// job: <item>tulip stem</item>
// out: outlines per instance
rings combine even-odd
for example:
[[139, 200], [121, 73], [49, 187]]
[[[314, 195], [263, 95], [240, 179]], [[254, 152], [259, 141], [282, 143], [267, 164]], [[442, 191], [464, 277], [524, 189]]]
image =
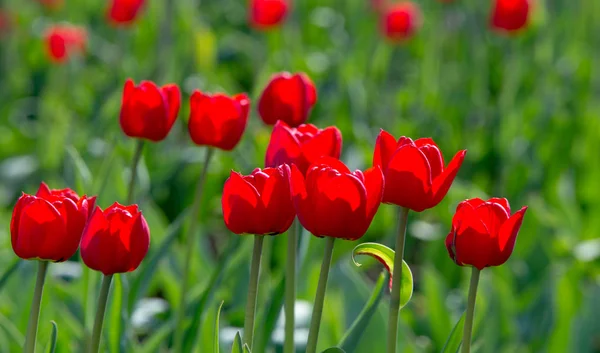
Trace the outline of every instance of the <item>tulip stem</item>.
[[139, 162], [141, 158], [144, 145], [144, 140], [139, 139], [136, 144], [131, 166], [131, 173], [129, 182], [128, 191], [126, 202], [126, 205], [130, 205], [133, 202], [135, 182], [137, 178], [138, 166]]
[[285, 279], [286, 283], [285, 294], [285, 328], [284, 349], [284, 353], [295, 353], [295, 348], [294, 334], [295, 328], [295, 308], [296, 286], [296, 262], [297, 240], [297, 229], [298, 222], [296, 218], [288, 231], [287, 248], [286, 270]]
[[402, 268], [403, 255], [404, 251], [406, 234], [406, 229], [409, 209], [404, 207], [399, 207], [399, 223], [395, 247], [394, 264], [392, 279], [392, 288], [390, 301], [389, 314], [388, 330], [387, 353], [396, 353], [397, 339], [398, 323], [400, 307]]
[[331, 263], [335, 237], [326, 237], [326, 243], [323, 261], [321, 267], [319, 280], [313, 308], [308, 338], [306, 353], [316, 353], [319, 331], [323, 308], [324, 300], [326, 289], [329, 271]]
[[462, 346], [461, 353], [470, 353], [472, 332], [475, 306], [477, 290], [480, 276], [480, 270], [475, 267], [472, 267], [472, 272], [471, 276], [468, 296], [468, 300], [463, 335]]
[[252, 349], [255, 316], [256, 310], [260, 264], [263, 245], [264, 236], [255, 234], [253, 252], [251, 262], [251, 268], [245, 316], [243, 334], [243, 343], [247, 344]]
[[186, 300], [188, 289], [188, 280], [191, 262], [194, 246], [194, 237], [198, 225], [201, 202], [205, 183], [209, 165], [214, 152], [214, 148], [208, 148], [205, 157], [200, 176], [196, 187], [193, 205], [190, 213], [191, 221], [187, 233], [186, 246], [184, 258], [183, 277], [181, 283], [179, 302], [175, 324], [174, 339], [174, 352], [182, 352], [182, 348], [184, 332], [184, 326], [183, 324], [185, 312]]
[[104, 275], [103, 278], [98, 300], [98, 305], [96, 313], [91, 341], [89, 347], [89, 353], [95, 353], [99, 352], [100, 341], [106, 308], [107, 303], [112, 279], [114, 275]]
[[44, 284], [48, 266], [48, 261], [40, 261], [38, 263], [38, 269], [32, 304], [30, 310], [30, 314], [23, 351], [25, 353], [31, 353], [35, 352], [37, 330], [42, 297]]

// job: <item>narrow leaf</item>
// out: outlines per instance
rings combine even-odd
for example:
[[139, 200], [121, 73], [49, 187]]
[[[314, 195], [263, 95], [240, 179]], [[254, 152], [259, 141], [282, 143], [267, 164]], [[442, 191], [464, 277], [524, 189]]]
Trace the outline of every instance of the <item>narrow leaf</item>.
[[214, 353], [220, 353], [219, 340], [220, 335], [219, 334], [219, 325], [220, 315], [224, 302], [225, 301], [221, 301], [221, 303], [219, 306], [217, 314], [215, 323], [214, 338]]
[[0, 290], [1, 290], [8, 280], [16, 271], [21, 263], [20, 259], [15, 259], [11, 265], [5, 271], [0, 278]]
[[[352, 254], [352, 259], [357, 267], [362, 265], [355, 260], [355, 256], [360, 255], [368, 255], [375, 258], [386, 267], [390, 275], [389, 285], [390, 291], [391, 289], [393, 280], [392, 276], [394, 268], [394, 259], [395, 251], [386, 246], [376, 243], [363, 243], [355, 247]], [[400, 306], [402, 308], [408, 303], [412, 296], [413, 292], [413, 278], [411, 270], [404, 260], [402, 263], [401, 291]]]
[[243, 352], [246, 353], [251, 353], [250, 347], [249, 347], [247, 343], [245, 343], [243, 348]]
[[352, 353], [355, 348], [357, 347], [359, 342], [371, 319], [376, 312], [379, 303], [383, 295], [386, 281], [386, 273], [382, 272], [369, 299], [360, 313], [351, 326], [346, 332], [338, 345], [348, 353]]
[[56, 347], [57, 337], [58, 333], [58, 329], [57, 325], [55, 321], [51, 321], [52, 327], [51, 338], [49, 343], [47, 352], [50, 353], [55, 353]]
[[461, 345], [464, 327], [465, 313], [463, 314], [454, 327], [451, 332], [447, 339], [445, 344], [441, 352], [442, 353], [456, 353]]
[[142, 347], [135, 350], [136, 353], [150, 353], [159, 352], [160, 350], [159, 348], [167, 341], [173, 330], [175, 326], [174, 321], [170, 321], [162, 325], [158, 330], [154, 331], [150, 337], [145, 341]]
[[241, 337], [239, 331], [236, 334], [236, 335], [233, 342], [231, 353], [244, 353], [243, 351], [243, 347]]

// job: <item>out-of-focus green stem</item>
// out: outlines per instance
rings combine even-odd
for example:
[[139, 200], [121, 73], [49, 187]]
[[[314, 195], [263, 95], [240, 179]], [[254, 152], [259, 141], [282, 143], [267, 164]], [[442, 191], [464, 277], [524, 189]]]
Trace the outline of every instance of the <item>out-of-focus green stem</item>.
[[135, 183], [137, 179], [138, 165], [142, 155], [144, 144], [144, 140], [139, 139], [136, 144], [134, 155], [132, 159], [130, 180], [129, 181], [128, 192], [126, 201], [126, 205], [130, 205], [133, 201], [135, 193], [134, 191], [135, 187]]
[[473, 266], [470, 282], [466, 314], [464, 325], [463, 338], [462, 342], [462, 346], [461, 353], [470, 353], [472, 332], [474, 313], [478, 284], [480, 276], [480, 270]]
[[184, 331], [184, 327], [183, 323], [185, 314], [185, 308], [188, 289], [188, 280], [191, 262], [194, 246], [194, 238], [199, 221], [199, 213], [207, 174], [209, 165], [214, 152], [214, 148], [208, 148], [206, 152], [204, 163], [202, 169], [196, 188], [193, 205], [190, 214], [191, 220], [187, 234], [186, 245], [186, 251], [184, 257], [183, 277], [181, 283], [179, 303], [179, 307], [177, 311], [175, 331], [174, 332], [174, 352], [181, 352], [183, 341]]
[[400, 305], [402, 271], [402, 265], [405, 242], [406, 229], [409, 209], [408, 208], [400, 207], [399, 212], [399, 222], [395, 248], [394, 263], [394, 267], [392, 277], [392, 287], [389, 311], [388, 329], [387, 352], [390, 353], [396, 353], [398, 324]]
[[306, 353], [316, 353], [319, 331], [323, 308], [324, 300], [326, 289], [329, 271], [331, 263], [334, 243], [335, 238], [331, 237], [327, 237], [324, 255], [321, 267], [320, 274], [312, 315], [308, 338]]
[[23, 353], [34, 353], [35, 351], [37, 332], [41, 302], [47, 269], [49, 264], [48, 261], [38, 261], [38, 270], [33, 299], [31, 307], [26, 337], [23, 349]]
[[247, 344], [252, 349], [253, 338], [257, 299], [258, 289], [258, 283], [260, 268], [260, 264], [263, 245], [264, 236], [255, 234], [253, 252], [251, 262], [251, 269], [246, 308], [244, 325], [243, 336], [243, 343]]
[[111, 283], [113, 275], [108, 275], [103, 277], [102, 283], [100, 291], [98, 300], [98, 304], [91, 341], [89, 347], [89, 353], [96, 353], [99, 351], [100, 341], [108, 297]]
[[284, 353], [294, 353], [295, 351], [294, 337], [295, 325], [295, 309], [296, 287], [296, 262], [297, 240], [297, 228], [298, 220], [295, 219], [288, 231], [287, 238], [288, 236], [286, 267], [286, 275], [285, 279], [286, 283], [285, 294], [285, 328], [284, 349]]

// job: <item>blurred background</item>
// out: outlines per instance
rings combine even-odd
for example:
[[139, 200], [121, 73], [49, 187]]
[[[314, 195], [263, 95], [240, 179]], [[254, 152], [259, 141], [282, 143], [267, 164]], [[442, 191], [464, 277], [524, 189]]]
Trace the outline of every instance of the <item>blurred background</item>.
[[[401, 352], [439, 352], [465, 307], [469, 270], [452, 263], [443, 244], [457, 203], [466, 198], [495, 196], [508, 198], [514, 210], [529, 205], [513, 255], [504, 266], [483, 270], [476, 311], [474, 351], [481, 352], [600, 352], [600, 239], [600, 70], [600, 1], [536, 0], [532, 5], [528, 27], [510, 35], [489, 29], [492, 1], [456, 0], [448, 4], [433, 0], [418, 1], [424, 22], [412, 37], [398, 44], [387, 42], [379, 29], [378, 15], [367, 0], [296, 0], [281, 27], [263, 33], [248, 26], [248, 5], [242, 0], [179, 0], [147, 1], [133, 25], [115, 28], [106, 21], [107, 1], [67, 0], [55, 7], [51, 1], [2, 0], [0, 24], [0, 333], [0, 352], [18, 352], [23, 342], [35, 277], [35, 263], [18, 260], [10, 245], [9, 226], [12, 208], [21, 192], [34, 193], [42, 180], [54, 188], [72, 187], [80, 194], [97, 195], [101, 208], [125, 199], [129, 169], [135, 143], [120, 131], [118, 119], [123, 84], [127, 78], [179, 84], [184, 95], [180, 117], [166, 141], [145, 144], [136, 197], [151, 228], [151, 250], [139, 269], [114, 281], [104, 331], [106, 352], [168, 352], [173, 306], [177, 304], [185, 244], [182, 240], [187, 224], [181, 216], [191, 204], [205, 149], [192, 145], [186, 126], [192, 89], [233, 94], [246, 91], [255, 103], [271, 74], [281, 71], [306, 72], [318, 86], [318, 101], [308, 121], [320, 127], [336, 125], [344, 135], [342, 158], [352, 169], [371, 167], [374, 142], [381, 127], [396, 136], [433, 137], [448, 160], [460, 149], [468, 149], [467, 157], [449, 194], [437, 208], [410, 214], [406, 260], [412, 268], [416, 290], [410, 303], [401, 311]], [[210, 167], [201, 213], [201, 228], [191, 270], [193, 278], [186, 343], [189, 351], [204, 352], [212, 349], [216, 312], [222, 300], [221, 337], [223, 352], [243, 322], [252, 238], [232, 235], [223, 224], [220, 202], [221, 188], [231, 169], [245, 173], [262, 166], [271, 129], [258, 118], [254, 104], [246, 133], [233, 153], [218, 151]], [[351, 261], [351, 251], [359, 242], [376, 241], [392, 246], [396, 227], [396, 208], [382, 205], [367, 235], [357, 242], [337, 241], [320, 334], [319, 350], [337, 344], [367, 301], [382, 267], [368, 258], [357, 258], [364, 265], [358, 269]], [[77, 256], [63, 264], [52, 264], [43, 299], [38, 338], [40, 352], [50, 337], [52, 319], [58, 324], [58, 352], [81, 352], [82, 342], [93, 321], [100, 275], [84, 268]], [[259, 294], [258, 331], [255, 352], [281, 352], [282, 321], [277, 322], [284, 294], [282, 285], [286, 241], [284, 235], [266, 240]], [[325, 241], [304, 233], [298, 286], [298, 352], [302, 352]], [[87, 48], [59, 64], [49, 59], [44, 38], [51, 27], [63, 23], [81, 26], [87, 33]], [[387, 292], [353, 352], [384, 352], [387, 311]]]

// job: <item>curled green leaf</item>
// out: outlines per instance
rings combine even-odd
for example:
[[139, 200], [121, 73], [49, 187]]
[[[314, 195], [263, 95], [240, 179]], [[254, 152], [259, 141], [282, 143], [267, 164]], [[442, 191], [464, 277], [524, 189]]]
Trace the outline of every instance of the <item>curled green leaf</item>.
[[[388, 271], [390, 275], [389, 284], [389, 288], [391, 292], [393, 278], [392, 277], [394, 269], [394, 259], [395, 251], [386, 246], [376, 243], [362, 243], [355, 247], [352, 253], [352, 259], [355, 265], [359, 267], [362, 265], [356, 261], [355, 257], [358, 255], [367, 255], [374, 258], [384, 265], [384, 266]], [[411, 270], [404, 260], [402, 263], [401, 293], [400, 304], [401, 309], [408, 303], [412, 296], [413, 292], [413, 278]]]

